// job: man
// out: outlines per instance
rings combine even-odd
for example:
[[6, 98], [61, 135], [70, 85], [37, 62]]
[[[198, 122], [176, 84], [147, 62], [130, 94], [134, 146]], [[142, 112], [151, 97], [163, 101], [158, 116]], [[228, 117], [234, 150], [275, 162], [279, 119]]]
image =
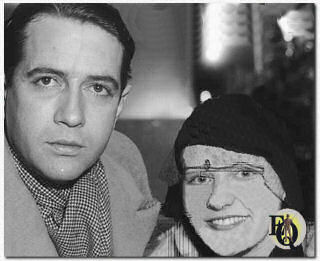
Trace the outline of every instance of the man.
[[[5, 25], [5, 131], [6, 135], [5, 148], [5, 240], [5, 256], [56, 256], [67, 257], [138, 256], [142, 254], [156, 221], [159, 205], [151, 196], [144, 165], [137, 149], [126, 137], [116, 132], [112, 135], [113, 129], [130, 89], [127, 83], [130, 75], [130, 64], [134, 51], [134, 43], [117, 10], [106, 4], [20, 4]], [[110, 137], [110, 143], [106, 149]]]
[[153, 251], [150, 256], [243, 256], [258, 257], [301, 256], [305, 254], [300, 246], [293, 250], [283, 250], [277, 247], [269, 235], [270, 215], [276, 214], [280, 209], [287, 208], [301, 210], [303, 206], [302, 196], [297, 175], [297, 170], [291, 152], [291, 146], [286, 127], [269, 112], [265, 110], [246, 95], [225, 95], [218, 98], [211, 99], [198, 106], [184, 123], [176, 139], [174, 148], [175, 162], [178, 172], [168, 165], [169, 172], [163, 175], [170, 183], [164, 209], [166, 214], [175, 218], [176, 224], [160, 237]]

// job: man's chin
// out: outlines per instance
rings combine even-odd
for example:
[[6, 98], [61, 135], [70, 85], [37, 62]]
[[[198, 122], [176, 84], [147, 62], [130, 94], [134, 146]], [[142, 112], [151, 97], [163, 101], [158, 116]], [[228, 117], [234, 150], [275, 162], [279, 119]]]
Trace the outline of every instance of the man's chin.
[[80, 156], [78, 157], [47, 157], [46, 160], [43, 158], [41, 164], [37, 163], [34, 167], [38, 175], [42, 177], [51, 182], [60, 184], [63, 183], [69, 183], [77, 180], [82, 174], [87, 172], [94, 164], [96, 160], [86, 157]]
[[44, 168], [37, 171], [37, 175], [53, 184], [65, 184], [74, 183], [81, 175], [87, 171], [87, 169], [83, 168], [79, 168], [79, 166], [71, 166], [57, 165], [52, 168]]

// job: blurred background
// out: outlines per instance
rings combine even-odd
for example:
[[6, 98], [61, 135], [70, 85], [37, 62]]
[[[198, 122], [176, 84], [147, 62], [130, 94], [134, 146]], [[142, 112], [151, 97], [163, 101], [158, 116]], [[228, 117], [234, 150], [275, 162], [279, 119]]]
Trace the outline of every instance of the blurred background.
[[259, 102], [273, 111], [287, 123], [294, 141], [295, 154], [306, 204], [304, 216], [314, 218], [315, 135], [315, 6], [311, 4], [258, 4], [213, 3], [209, 4], [119, 4], [115, 5], [121, 12], [136, 42], [137, 52], [132, 65], [133, 71], [133, 88], [121, 118], [116, 128], [129, 136], [137, 145], [141, 151], [148, 171], [151, 189], [155, 197], [164, 202], [167, 185], [159, 179], [159, 173], [172, 147], [176, 136], [185, 118], [189, 116], [195, 106], [210, 97], [225, 93], [244, 93], [250, 95]]
[[[113, 4], [121, 13], [136, 43], [136, 52], [132, 65], [132, 90], [116, 128], [131, 138], [140, 149], [146, 165], [153, 195], [163, 203], [168, 185], [159, 179], [159, 173], [172, 147], [176, 136], [183, 122], [190, 114], [196, 105], [213, 96], [226, 93], [244, 93], [250, 95], [259, 102], [273, 111], [286, 122], [290, 129], [294, 142], [295, 154], [306, 204], [303, 217], [314, 219], [315, 133], [315, 4], [301, 4], [297, 3], [275, 4], [214, 3], [208, 4]], [[17, 4], [5, 4], [6, 19]]]

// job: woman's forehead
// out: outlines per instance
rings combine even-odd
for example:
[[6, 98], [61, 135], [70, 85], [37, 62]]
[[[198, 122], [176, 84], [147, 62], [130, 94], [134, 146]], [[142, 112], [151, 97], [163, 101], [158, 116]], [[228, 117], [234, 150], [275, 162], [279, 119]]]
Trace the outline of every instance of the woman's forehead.
[[191, 166], [200, 166], [204, 165], [205, 161], [209, 159], [211, 166], [217, 167], [228, 166], [235, 163], [244, 162], [253, 164], [257, 164], [261, 166], [265, 165], [266, 161], [263, 157], [242, 153], [239, 153], [221, 148], [217, 147], [202, 145], [193, 145], [185, 148], [182, 154], [182, 160], [186, 167]]

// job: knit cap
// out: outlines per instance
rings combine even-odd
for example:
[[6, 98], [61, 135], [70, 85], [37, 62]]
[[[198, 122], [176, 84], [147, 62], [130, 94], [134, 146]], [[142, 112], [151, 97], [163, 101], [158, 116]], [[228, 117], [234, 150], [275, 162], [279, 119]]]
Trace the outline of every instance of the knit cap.
[[[190, 117], [185, 121], [180, 130], [175, 142], [175, 156], [176, 166], [182, 175], [181, 154], [185, 147], [195, 145], [203, 145], [223, 148], [223, 149], [239, 153], [244, 153], [263, 157], [272, 167], [278, 176], [285, 191], [286, 197], [284, 201], [288, 207], [298, 210], [302, 209], [303, 203], [301, 190], [293, 154], [292, 142], [285, 124], [278, 119], [269, 111], [263, 108], [248, 96], [240, 94], [235, 94], [231, 95], [224, 95], [217, 98], [211, 99], [196, 107]], [[265, 180], [270, 184], [272, 189], [272, 180]], [[264, 179], [269, 179], [265, 175]]]

